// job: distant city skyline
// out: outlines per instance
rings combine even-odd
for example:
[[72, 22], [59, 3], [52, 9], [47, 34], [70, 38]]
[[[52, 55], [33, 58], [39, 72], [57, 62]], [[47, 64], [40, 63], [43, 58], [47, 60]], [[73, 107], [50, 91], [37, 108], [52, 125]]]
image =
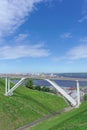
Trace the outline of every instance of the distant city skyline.
[[74, 72], [87, 72], [87, 28], [86, 30], [87, 24], [87, 0], [71, 0], [73, 1], [67, 0], [23, 0], [19, 1], [15, 0], [12, 1], [8, 0], [3, 0], [5, 1], [0, 0], [0, 73], [35, 73], [39, 72], [39, 73], [43, 72], [52, 73]]

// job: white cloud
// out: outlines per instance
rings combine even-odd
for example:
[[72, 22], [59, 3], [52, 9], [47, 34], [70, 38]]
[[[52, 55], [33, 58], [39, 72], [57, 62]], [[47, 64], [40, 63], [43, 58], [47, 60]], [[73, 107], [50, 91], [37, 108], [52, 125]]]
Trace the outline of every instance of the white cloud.
[[59, 58], [59, 56], [53, 59], [56, 61], [64, 61], [62, 60], [66, 61], [64, 60], [69, 61], [71, 61], [83, 59], [87, 58], [87, 44], [82, 45], [84, 44], [77, 46], [71, 49], [67, 52], [66, 53], [64, 56], [60, 56]]
[[16, 36], [12, 39], [8, 41], [8, 45], [7, 46], [7, 41], [5, 40], [1, 42], [3, 43], [0, 47], [0, 60], [3, 59], [16, 59], [26, 57], [35, 57], [33, 58], [37, 57], [35, 58], [42, 57], [46, 57], [50, 55], [50, 53], [49, 49], [45, 48], [45, 43], [42, 41], [35, 43], [31, 44], [33, 43], [29, 40], [29, 35], [25, 33], [24, 35], [24, 33], [22, 34], [22, 33]]
[[63, 33], [60, 37], [64, 39], [67, 39], [72, 38], [72, 34], [69, 32], [65, 32], [67, 33]]
[[49, 0], [0, 0], [0, 36], [3, 36], [11, 33], [15, 31], [15, 29], [16, 29], [25, 21], [27, 16], [29, 16], [32, 11], [37, 7], [34, 6], [38, 3], [43, 1], [44, 2], [51, 1]]
[[16, 59], [26, 57], [46, 57], [50, 55], [50, 54], [49, 50], [45, 49], [43, 45], [44, 44], [38, 44], [34, 45], [33, 46], [31, 45], [26, 45], [12, 46], [14, 47], [10, 46], [4, 46], [0, 47], [0, 60], [3, 59]]
[[71, 60], [75, 60], [80, 59], [87, 58], [87, 45], [86, 44], [84, 45], [80, 45], [71, 49], [67, 54], [69, 56], [67, 58]]
[[16, 43], [20, 43], [26, 40], [29, 36], [30, 35], [25, 33], [25, 34], [20, 33], [22, 34], [20, 34], [14, 38], [14, 42]]
[[87, 43], [87, 37], [83, 37], [85, 38], [82, 38], [78, 41], [82, 42], [86, 43], [85, 42]]
[[85, 22], [83, 21], [87, 20], [87, 0], [83, 0], [82, 10], [81, 15], [82, 15], [80, 19], [77, 21], [80, 23]]
[[85, 22], [83, 21], [87, 20], [87, 14], [83, 16], [77, 21], [80, 23]]

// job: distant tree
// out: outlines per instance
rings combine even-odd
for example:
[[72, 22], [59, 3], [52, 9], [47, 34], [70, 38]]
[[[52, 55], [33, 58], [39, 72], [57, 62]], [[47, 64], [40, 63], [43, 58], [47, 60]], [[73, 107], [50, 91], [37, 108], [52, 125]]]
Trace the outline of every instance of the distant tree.
[[30, 78], [26, 83], [25, 85], [27, 88], [34, 89], [33, 82], [32, 78], [31, 80]]
[[84, 100], [87, 100], [87, 94], [84, 95]]
[[36, 86], [35, 87], [32, 79], [28, 79], [26, 83], [25, 84], [26, 87], [31, 89], [41, 91], [54, 93], [56, 94], [56, 90], [52, 90], [49, 88], [45, 86], [42, 87], [38, 85]]
[[45, 91], [45, 87], [46, 89], [45, 85], [44, 88], [43, 86], [41, 90], [44, 91]]
[[49, 88], [44, 86], [41, 90], [46, 92], [50, 92], [50, 89]]
[[39, 86], [35, 86], [35, 89], [40, 91], [41, 89], [42, 88], [38, 85]]
[[57, 91], [55, 90], [50, 90], [51, 93], [57, 94]]
[[50, 92], [50, 90], [47, 86], [45, 89], [46, 92]]

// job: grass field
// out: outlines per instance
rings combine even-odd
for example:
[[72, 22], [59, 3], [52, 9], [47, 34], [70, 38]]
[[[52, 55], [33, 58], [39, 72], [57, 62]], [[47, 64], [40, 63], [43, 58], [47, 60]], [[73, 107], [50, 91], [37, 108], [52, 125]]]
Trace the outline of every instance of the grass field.
[[13, 96], [9, 97], [4, 96], [5, 88], [5, 81], [2, 79], [0, 79], [0, 130], [15, 130], [15, 129], [27, 124], [40, 118], [44, 116], [45, 115], [55, 112], [67, 106], [66, 102], [60, 97], [59, 97], [56, 95], [48, 94], [43, 92], [35, 91], [29, 89], [22, 86], [20, 87], [15, 91]]
[[57, 116], [51, 119], [47, 120], [40, 124], [36, 126], [31, 128], [30, 130], [87, 130], [87, 101], [83, 103], [80, 107], [80, 108], [75, 109], [67, 113], [64, 113], [59, 116]]

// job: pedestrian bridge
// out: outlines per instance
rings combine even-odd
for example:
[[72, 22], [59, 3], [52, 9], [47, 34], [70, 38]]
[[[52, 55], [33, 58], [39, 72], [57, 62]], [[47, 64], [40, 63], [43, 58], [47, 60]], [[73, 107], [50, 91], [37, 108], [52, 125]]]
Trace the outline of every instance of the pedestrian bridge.
[[[71, 105], [75, 107], [79, 107], [80, 103], [80, 95], [79, 82], [80, 81], [76, 80], [77, 88], [77, 99], [73, 99], [67, 92], [56, 83], [51, 79], [47, 78], [46, 79], [44, 78], [42, 79], [48, 82], [55, 88], [56, 88], [57, 91], [60, 92], [63, 97], [65, 97], [65, 99], [67, 99]], [[10, 78], [6, 77], [6, 81], [4, 82], [6, 82], [5, 89], [5, 96], [12, 96], [14, 91], [24, 82], [24, 80], [28, 78], [29, 77], [24, 77], [19, 80], [18, 83], [16, 83], [11, 89], [10, 86]], [[34, 77], [33, 79], [35, 79]], [[73, 80], [75, 80], [74, 78]]]

